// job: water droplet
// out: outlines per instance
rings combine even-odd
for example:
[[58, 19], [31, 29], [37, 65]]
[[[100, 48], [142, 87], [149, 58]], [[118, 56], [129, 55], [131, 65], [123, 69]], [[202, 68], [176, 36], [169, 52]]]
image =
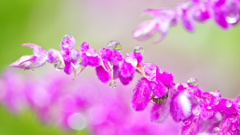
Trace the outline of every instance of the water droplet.
[[237, 22], [239, 18], [239, 14], [237, 13], [235, 13], [226, 17], [226, 21], [231, 24], [233, 24]]
[[78, 68], [81, 64], [81, 60], [82, 62], [81, 58], [78, 58], [78, 60], [76, 65]]
[[55, 69], [59, 71], [63, 69], [64, 68], [64, 64], [59, 60], [57, 59], [54, 63], [54, 65]]
[[139, 45], [137, 45], [134, 47], [134, 51], [138, 53], [143, 53], [144, 51], [143, 47]]
[[63, 40], [64, 40], [70, 37], [71, 36], [67, 34], [63, 36]]
[[81, 59], [79, 57], [78, 60], [76, 64], [71, 63], [72, 66], [76, 69], [81, 66]]
[[30, 69], [31, 72], [35, 71], [33, 70], [35, 69]]
[[117, 81], [113, 80], [111, 81], [109, 86], [112, 88], [116, 88], [116, 82]]
[[80, 65], [82, 60], [80, 59], [82, 58], [79, 58], [77, 63]]
[[121, 44], [117, 41], [110, 41], [108, 44], [109, 49], [110, 48], [118, 51], [122, 49], [122, 48]]
[[189, 126], [191, 123], [192, 122], [188, 120], [184, 120], [186, 121], [183, 121], [183, 126]]
[[200, 85], [199, 84], [199, 83], [197, 79], [195, 78], [190, 78], [187, 82], [194, 86]]
[[215, 134], [219, 132], [220, 130], [220, 128], [219, 127], [215, 127], [213, 130], [214, 135]]
[[232, 102], [228, 100], [225, 102], [226, 107], [228, 107], [228, 108], [232, 106]]
[[211, 106], [207, 106], [207, 109], [211, 110], [209, 109], [213, 108]]

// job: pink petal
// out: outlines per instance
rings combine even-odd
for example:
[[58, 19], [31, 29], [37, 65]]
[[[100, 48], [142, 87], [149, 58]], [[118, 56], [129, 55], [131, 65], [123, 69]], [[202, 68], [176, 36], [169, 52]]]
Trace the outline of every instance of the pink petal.
[[23, 46], [28, 46], [34, 49], [33, 50], [34, 55], [38, 56], [43, 55], [47, 52], [42, 48], [42, 47], [35, 44], [29, 43], [25, 43], [27, 44], [20, 44]]
[[204, 123], [205, 122], [201, 119], [200, 115], [193, 115], [188, 119], [183, 121], [183, 125], [181, 133], [183, 135], [197, 135], [199, 132]]
[[153, 109], [152, 107], [150, 118], [151, 116], [151, 121], [155, 123], [162, 123], [168, 116], [170, 112], [170, 105], [171, 97], [167, 97], [169, 98], [165, 101], [159, 104], [154, 104]]
[[133, 93], [132, 104], [132, 108], [136, 111], [141, 111], [145, 109], [147, 105], [150, 100], [150, 96], [151, 92], [148, 85], [147, 79], [143, 78], [138, 82], [138, 83], [136, 87], [133, 92], [135, 93]]
[[[107, 72], [102, 66], [98, 66], [97, 68], [96, 66], [96, 73], [99, 79], [100, 80], [104, 83], [108, 82], [111, 78], [110, 72]], [[107, 69], [107, 71], [108, 69], [109, 71], [108, 66], [106, 66], [106, 61], [104, 64]]]
[[191, 116], [192, 112], [191, 113], [192, 105], [190, 101], [186, 95], [185, 96], [184, 92], [180, 92], [177, 94], [172, 98], [170, 111], [171, 111], [172, 118], [177, 122], [184, 120]]
[[75, 45], [75, 40], [73, 36], [69, 35], [64, 35], [62, 41], [61, 46], [60, 46], [63, 51], [68, 51], [73, 49]]
[[45, 64], [45, 60], [40, 57], [38, 57], [34, 55], [27, 55], [20, 57], [20, 58], [9, 66], [19, 68], [26, 69], [32, 69], [37, 68]]
[[54, 49], [49, 49], [48, 52], [48, 56], [47, 54], [48, 60], [49, 63], [53, 63], [55, 60], [56, 62], [56, 60], [58, 57], [58, 51]]
[[159, 26], [159, 24], [155, 21], [146, 21], [142, 23], [133, 31], [133, 38], [134, 38], [140, 41], [144, 41], [150, 39], [156, 31]]

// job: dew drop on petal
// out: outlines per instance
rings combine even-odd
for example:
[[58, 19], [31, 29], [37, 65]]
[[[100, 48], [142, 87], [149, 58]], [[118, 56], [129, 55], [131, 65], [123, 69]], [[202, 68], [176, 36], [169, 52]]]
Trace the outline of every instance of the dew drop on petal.
[[67, 34], [63, 36], [63, 40], [68, 38], [69, 37], [71, 36]]
[[134, 48], [134, 52], [141, 53], [145, 52], [144, 51], [143, 47], [139, 45], [136, 45]]
[[57, 59], [53, 64], [54, 64], [55, 69], [59, 71], [63, 69], [64, 67], [63, 63], [61, 63], [63, 62]]
[[183, 121], [183, 126], [189, 126], [191, 123], [192, 122], [188, 120], [184, 120], [186, 121]]
[[122, 49], [122, 45], [117, 41], [111, 41], [108, 43], [108, 47], [114, 50], [117, 50], [118, 51]]
[[76, 64], [71, 63], [72, 66], [76, 69], [81, 66], [81, 59], [79, 57], [78, 60]]
[[239, 18], [239, 14], [233, 14], [235, 15], [230, 15], [226, 17], [226, 21], [230, 24], [233, 24], [237, 22]]
[[114, 80], [112, 80], [109, 85], [111, 88], [116, 88], [116, 81]]
[[215, 134], [219, 132], [220, 130], [220, 128], [219, 127], [215, 127], [213, 130], [214, 135]]
[[225, 102], [226, 107], [228, 107], [228, 108], [232, 106], [232, 102], [228, 100]]
[[81, 64], [81, 60], [82, 62], [81, 58], [78, 58], [77, 64], [74, 66], [79, 67]]
[[199, 83], [197, 79], [195, 78], [190, 78], [187, 82], [194, 86], [200, 85], [199, 84]]

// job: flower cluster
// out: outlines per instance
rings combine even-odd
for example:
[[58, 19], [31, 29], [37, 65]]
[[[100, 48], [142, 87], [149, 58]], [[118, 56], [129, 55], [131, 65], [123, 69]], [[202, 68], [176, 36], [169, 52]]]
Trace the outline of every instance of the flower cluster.
[[[181, 131], [183, 135], [195, 135], [202, 132], [215, 133], [218, 135], [228, 134], [232, 134], [236, 135], [240, 133], [240, 95], [235, 99], [222, 98], [220, 92], [216, 91], [212, 93], [202, 91], [198, 85], [198, 81], [194, 78], [189, 79], [187, 84], [183, 83], [175, 84], [174, 81], [173, 74], [167, 71], [160, 69], [155, 65], [151, 63], [143, 63], [143, 48], [140, 46], [135, 46], [134, 51], [123, 57], [120, 51], [122, 47], [118, 41], [110, 41], [105, 48], [101, 48], [98, 53], [95, 49], [89, 47], [88, 43], [83, 42], [79, 50], [73, 49], [75, 42], [74, 38], [68, 35], [63, 38], [61, 45], [61, 51], [51, 49], [47, 52], [45, 51], [39, 46], [31, 44], [23, 44], [34, 48], [34, 55], [30, 56], [23, 56], [18, 60], [9, 66], [12, 66], [25, 69], [33, 69], [42, 66], [47, 61], [54, 64], [55, 68], [64, 70], [65, 74], [70, 74], [74, 72], [74, 79], [77, 73], [77, 68], [80, 67], [79, 73], [82, 72], [85, 67], [91, 66], [96, 68], [96, 73], [100, 81], [104, 83], [110, 81], [110, 86], [115, 89], [116, 85], [116, 79], [119, 79], [123, 85], [128, 85], [132, 80], [136, 71], [144, 76], [139, 80], [133, 92], [132, 101], [132, 108], [136, 111], [143, 111], [151, 101], [153, 105], [150, 113], [151, 121], [157, 123], [163, 123], [170, 113], [174, 121], [183, 123]], [[62, 110], [68, 117], [69, 115], [68, 111], [74, 110], [80, 106], [84, 105], [85, 102], [79, 101], [73, 102], [69, 99]], [[120, 104], [118, 109], [109, 111], [111, 112], [108, 117], [112, 117], [111, 114], [119, 113], [119, 110], [123, 111]], [[54, 99], [58, 92], [57, 87], [51, 95]], [[92, 112], [97, 112], [110, 113], [100, 108], [100, 110], [95, 110]], [[114, 101], [115, 107], [121, 99], [118, 100]], [[44, 112], [49, 109], [42, 108]], [[38, 91], [42, 94], [42, 88]], [[72, 103], [74, 107], [67, 105]], [[51, 102], [53, 100], [43, 100]], [[121, 124], [125, 122], [122, 121]], [[103, 126], [107, 124], [106, 122]]]
[[150, 101], [154, 103], [151, 112], [151, 121], [157, 123], [162, 123], [170, 113], [174, 121], [178, 122], [182, 122], [183, 126], [181, 131], [183, 135], [195, 135], [202, 132], [213, 133], [219, 135], [223, 135], [227, 134], [236, 135], [240, 133], [240, 107], [239, 96], [235, 99], [229, 99], [221, 97], [220, 91], [216, 90], [215, 92], [204, 92], [198, 87], [198, 83], [197, 79], [193, 78], [189, 79], [187, 84], [183, 83], [176, 84], [173, 82], [173, 78], [172, 74], [166, 71], [158, 69], [157, 65], [149, 64], [143, 64], [144, 70], [149, 77], [148, 79], [144, 78], [140, 79], [134, 91], [132, 102], [132, 106], [135, 111], [143, 111]]
[[14, 113], [19, 113], [26, 107], [31, 108], [37, 115], [40, 120], [44, 123], [52, 125], [53, 124], [58, 126], [66, 130], [80, 130], [86, 127], [90, 133], [97, 135], [118, 135], [147, 134], [156, 135], [160, 134], [164, 131], [167, 131], [166, 135], [178, 134], [180, 128], [180, 124], [175, 123], [172, 119], [167, 119], [164, 125], [158, 125], [150, 122], [146, 115], [149, 115], [150, 111], [146, 111], [142, 113], [137, 113], [132, 110], [130, 104], [130, 98], [127, 97], [132, 93], [128, 90], [124, 90], [123, 85], [116, 88], [117, 91], [113, 91], [108, 86], [100, 84], [97, 80], [90, 76], [85, 78], [86, 81], [91, 80], [92, 83], [83, 83], [82, 78], [77, 78], [73, 82], [70, 77], [63, 74], [56, 73], [44, 73], [42, 77], [35, 78], [29, 74], [25, 75], [19, 73], [15, 70], [8, 70], [3, 71], [0, 80], [0, 104], [5, 106]]
[[146, 21], [140, 24], [133, 32], [133, 38], [138, 39], [136, 40], [142, 41], [147, 40], [153, 37], [154, 33], [160, 33], [159, 38], [154, 43], [160, 42], [164, 38], [167, 33], [170, 26], [175, 26], [179, 20], [185, 28], [190, 32], [193, 32], [195, 28], [195, 21], [204, 22], [212, 18], [218, 25], [224, 29], [227, 29], [232, 26], [237, 24], [240, 19], [240, 0], [192, 0], [179, 4], [176, 9], [165, 8], [159, 9], [147, 9], [142, 12], [145, 13], [149, 13], [153, 16], [153, 20]]
[[[110, 41], [106, 47], [99, 50], [99, 52], [93, 48], [89, 48], [89, 44], [87, 42], [83, 42], [79, 50], [74, 49], [75, 43], [75, 39], [70, 35], [65, 35], [62, 40], [60, 47], [61, 47], [61, 51], [53, 49], [49, 49], [47, 53], [43, 48], [37, 45], [29, 43], [25, 44], [21, 44], [24, 46], [28, 46], [32, 48], [34, 55], [23, 56], [15, 62], [10, 65], [12, 67], [21, 68], [26, 70], [30, 69], [31, 70], [35, 70], [33, 69], [43, 66], [47, 62], [52, 63], [57, 70], [63, 70], [67, 74], [74, 73], [74, 80], [77, 74], [81, 73], [87, 66], [95, 67], [99, 79], [104, 83], [110, 81], [110, 86], [115, 88], [116, 84], [115, 79], [119, 78], [121, 82], [125, 85], [129, 84], [129, 82], [133, 79], [135, 71], [142, 73], [146, 77], [143, 71], [142, 65], [140, 64], [143, 58], [143, 48], [140, 46], [135, 46], [134, 51], [131, 53], [126, 54], [126, 57], [122, 57], [121, 50], [122, 47], [120, 43], [116, 41]], [[76, 70], [80, 67], [79, 71]]]

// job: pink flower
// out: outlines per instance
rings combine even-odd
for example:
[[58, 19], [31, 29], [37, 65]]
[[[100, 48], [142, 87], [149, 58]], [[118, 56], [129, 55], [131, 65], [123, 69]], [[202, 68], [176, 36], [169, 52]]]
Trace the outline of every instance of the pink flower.
[[28, 46], [34, 49], [33, 50], [34, 55], [27, 55], [23, 56], [9, 66], [19, 68], [26, 69], [34, 69], [40, 67], [44, 65], [47, 59], [47, 54], [45, 50], [41, 47], [37, 45], [28, 43], [26, 44], [22, 44], [22, 46]]
[[169, 27], [176, 24], [176, 13], [174, 10], [165, 8], [167, 9], [147, 9], [142, 12], [145, 13], [147, 12], [151, 14], [152, 15], [154, 19], [150, 21], [146, 21], [142, 23], [138, 26], [138, 28], [133, 31], [133, 38], [134, 38], [140, 41], [144, 41], [149, 39], [152, 38], [155, 33], [160, 33], [160, 37], [155, 41], [153, 42], [155, 43], [159, 42], [164, 38], [167, 33]]
[[150, 88], [149, 88], [147, 79], [143, 78], [138, 82], [138, 83], [136, 87], [133, 91], [132, 104], [132, 108], [136, 111], [141, 111], [145, 109], [150, 100], [151, 95], [150, 95], [151, 93]]

